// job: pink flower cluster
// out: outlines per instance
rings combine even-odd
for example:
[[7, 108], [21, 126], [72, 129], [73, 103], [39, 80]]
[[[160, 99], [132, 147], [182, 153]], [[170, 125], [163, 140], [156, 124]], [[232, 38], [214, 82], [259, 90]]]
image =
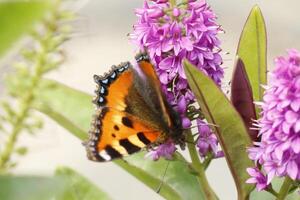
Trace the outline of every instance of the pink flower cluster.
[[[186, 59], [212, 78], [219, 86], [223, 77], [223, 69], [219, 66], [223, 63], [220, 54], [220, 42], [217, 35], [221, 30], [220, 26], [216, 23], [216, 16], [207, 4], [205, 0], [191, 0], [179, 2], [175, 5], [166, 0], [155, 0], [149, 1], [145, 0], [142, 8], [136, 9], [136, 15], [138, 19], [137, 23], [133, 26], [134, 30], [130, 35], [130, 39], [137, 45], [139, 50], [148, 52], [151, 60], [155, 66], [164, 92], [170, 104], [174, 106], [181, 115], [183, 127], [187, 128], [191, 126], [191, 121], [186, 115], [188, 106], [195, 102], [195, 98], [188, 85], [183, 68], [183, 60]], [[205, 145], [201, 142], [201, 155], [208, 151], [208, 146], [211, 151], [211, 144]]]
[[[260, 142], [255, 143], [255, 147], [249, 148], [249, 157], [257, 163], [262, 166], [263, 173], [258, 176], [253, 170], [250, 170], [252, 176], [255, 174], [248, 182], [255, 183], [255, 177], [259, 177], [260, 180], [256, 179], [260, 184], [257, 189], [264, 189], [272, 180], [274, 176], [282, 177], [287, 176], [294, 180], [300, 180], [300, 52], [294, 49], [290, 49], [287, 57], [278, 57], [275, 61], [275, 68], [271, 75], [270, 85], [266, 89], [263, 100], [263, 102], [259, 103], [262, 109], [261, 117], [258, 121], [257, 125], [260, 130], [258, 134], [262, 137]], [[263, 179], [265, 181], [263, 187], [261, 184]], [[267, 178], [262, 178], [264, 176]]]

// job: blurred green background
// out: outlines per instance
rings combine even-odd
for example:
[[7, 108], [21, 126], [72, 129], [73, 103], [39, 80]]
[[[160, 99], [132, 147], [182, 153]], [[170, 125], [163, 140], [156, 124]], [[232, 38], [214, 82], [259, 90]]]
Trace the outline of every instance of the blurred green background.
[[[128, 60], [133, 60], [135, 48], [128, 40], [127, 34], [131, 32], [135, 20], [134, 9], [142, 6], [143, 0], [131, 0], [127, 1], [121, 0], [108, 1], [86, 0], [72, 0], [63, 2], [63, 7], [76, 13], [76, 19], [70, 23], [73, 27], [73, 32], [70, 40], [63, 44], [65, 59], [63, 66], [56, 70], [47, 74], [47, 78], [57, 80], [67, 85], [90, 94], [94, 92], [95, 86], [92, 78], [94, 74], [101, 74], [108, 70], [110, 66]], [[17, 167], [13, 168], [12, 173], [23, 176], [18, 178], [0, 177], [0, 199], [5, 199], [4, 193], [9, 191], [9, 187], [1, 185], [5, 183], [21, 185], [18, 191], [22, 194], [30, 184], [36, 185], [38, 191], [38, 185], [43, 184], [49, 185], [49, 191], [40, 194], [52, 194], [54, 190], [63, 199], [73, 198], [69, 188], [61, 192], [57, 186], [66, 184], [66, 180], [60, 177], [49, 180], [40, 176], [52, 176], [58, 166], [68, 166], [85, 176], [94, 184], [105, 191], [113, 199], [163, 199], [113, 163], [94, 163], [87, 160], [85, 150], [80, 141], [47, 117], [40, 114], [45, 123], [43, 129], [33, 136], [28, 134], [21, 134], [18, 140], [18, 146], [28, 146], [28, 155], [12, 158], [18, 161]], [[229, 0], [225, 1], [207, 0], [218, 16], [218, 21], [226, 32], [220, 35], [224, 57], [224, 66], [226, 75], [224, 83], [225, 88], [230, 77], [239, 37], [245, 21], [252, 6], [258, 3], [266, 20], [268, 40], [268, 67], [272, 68], [273, 60], [275, 56], [282, 54], [289, 48], [300, 48], [300, 16], [299, 12], [300, 2], [296, 0], [283, 1], [279, 0]], [[51, 3], [44, 1], [0, 1], [0, 97], [5, 98], [4, 78], [7, 73], [12, 72], [11, 64], [19, 59], [18, 52], [21, 48], [31, 45], [28, 34], [33, 29], [51, 8]], [[236, 198], [234, 184], [224, 159], [214, 160], [208, 171], [208, 178], [221, 200], [231, 200]], [[69, 169], [62, 168], [55, 173], [73, 177], [73, 189], [83, 188], [82, 193], [87, 193], [88, 188], [94, 187], [87, 179], [86, 191], [83, 186], [77, 186], [79, 181], [84, 183], [84, 178]], [[5, 136], [0, 134], [0, 151], [5, 143]], [[30, 177], [29, 182], [21, 182], [26, 179], [26, 175], [35, 175], [39, 177]], [[43, 199], [38, 193], [36, 197], [28, 197], [28, 199]], [[101, 196], [103, 192], [99, 191], [90, 195]], [[21, 199], [19, 195], [10, 199]]]

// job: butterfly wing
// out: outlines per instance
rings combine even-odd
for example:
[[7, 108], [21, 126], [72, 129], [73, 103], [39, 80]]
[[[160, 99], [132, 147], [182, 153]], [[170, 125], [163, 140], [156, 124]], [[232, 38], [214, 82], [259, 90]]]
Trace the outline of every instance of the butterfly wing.
[[85, 144], [87, 148], [88, 156], [91, 160], [102, 161], [107, 161], [137, 152], [142, 148], [153, 143], [160, 143], [171, 137], [175, 138], [182, 134], [180, 120], [176, 113], [167, 102], [161, 90], [160, 83], [153, 67], [146, 54], [141, 54], [136, 57], [139, 66], [135, 69], [128, 63], [122, 63], [119, 67], [115, 67], [107, 74], [102, 77], [96, 76], [94, 77], [98, 87], [94, 101], [98, 108], [93, 122], [89, 140]]
[[[160, 123], [161, 127], [166, 131], [173, 127], [180, 129], [182, 129], [180, 119], [178, 115], [169, 104], [166, 99], [162, 91], [161, 87], [160, 82], [154, 68], [149, 59], [148, 55], [144, 53], [136, 55], [136, 59], [138, 63], [140, 73], [144, 74], [144, 81], [141, 75], [135, 76], [135, 83], [139, 83], [136, 86], [137, 89], [148, 102], [147, 103], [153, 107], [153, 110], [156, 111], [161, 118]], [[147, 87], [147, 90], [143, 89]]]
[[113, 159], [122, 157], [136, 152], [140, 150], [151, 143], [155, 141], [160, 133], [156, 131], [150, 129], [138, 120], [138, 119], [123, 112], [112, 110], [108, 108], [102, 109], [100, 114], [101, 120], [96, 119], [94, 123], [94, 127], [91, 132], [92, 136], [87, 144], [88, 156], [91, 160], [104, 161], [109, 161]]
[[[137, 152], [142, 148], [156, 141], [160, 134], [160, 132], [146, 120], [147, 118], [141, 118], [128, 112], [128, 107], [143, 107], [143, 111], [146, 113], [151, 113], [151, 110], [143, 100], [134, 87], [133, 81], [134, 71], [128, 62], [117, 67], [113, 67], [112, 71], [104, 76], [103, 77], [95, 76], [95, 80], [98, 85], [96, 92], [97, 95], [94, 101], [98, 108], [92, 124], [92, 128], [90, 131], [90, 139], [85, 143], [87, 150], [89, 159], [97, 161], [107, 161]], [[128, 99], [128, 96], [134, 97], [134, 100]]]

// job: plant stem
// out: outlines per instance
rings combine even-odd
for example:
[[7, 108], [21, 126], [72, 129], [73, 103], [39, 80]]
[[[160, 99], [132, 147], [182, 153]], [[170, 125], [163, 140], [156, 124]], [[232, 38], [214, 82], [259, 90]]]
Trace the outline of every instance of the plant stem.
[[[53, 17], [48, 21], [44, 21], [43, 25], [46, 31], [39, 35], [38, 33], [32, 38], [35, 38], [40, 47], [39, 51], [37, 51], [36, 55], [32, 64], [32, 72], [28, 69], [29, 73], [28, 78], [30, 82], [24, 93], [18, 96], [18, 101], [20, 108], [16, 113], [14, 117], [15, 119], [10, 122], [12, 129], [4, 148], [0, 155], [0, 173], [7, 171], [7, 166], [10, 160], [12, 154], [15, 148], [18, 136], [22, 131], [26, 125], [26, 120], [29, 114], [30, 114], [30, 110], [35, 99], [35, 90], [38, 88], [40, 80], [47, 71], [45, 69], [52, 60], [48, 56], [49, 53], [55, 54], [53, 53], [59, 54], [56, 48], [48, 44], [52, 44], [54, 40], [57, 44], [55, 45], [57, 46], [61, 45], [65, 40], [57, 41], [53, 39], [58, 33], [63, 37], [63, 33], [62, 33], [58, 32], [57, 25], [60, 19], [58, 12], [61, 1], [60, 0], [56, 0], [53, 7], [52, 13]], [[26, 61], [26, 56], [24, 56], [24, 60]], [[31, 65], [31, 59], [30, 62]]]
[[22, 130], [24, 123], [25, 120], [28, 115], [30, 108], [31, 105], [34, 99], [34, 91], [41, 77], [42, 73], [41, 73], [45, 58], [46, 57], [40, 56], [35, 66], [34, 74], [31, 78], [31, 84], [28, 89], [28, 92], [21, 98], [20, 103], [20, 107], [21, 107], [19, 112], [16, 116], [16, 119], [12, 124], [13, 129], [10, 135], [3, 151], [0, 156], [0, 172], [5, 171], [6, 165], [10, 159], [11, 155], [13, 151], [19, 134]]
[[282, 185], [278, 194], [277, 200], [284, 200], [287, 195], [288, 195], [289, 191], [289, 190], [291, 187], [293, 183], [293, 180], [289, 177], [287, 176], [284, 181]]
[[[214, 200], [218, 199], [218, 198], [210, 186], [206, 177], [204, 168], [198, 156], [198, 153], [196, 149], [195, 145], [189, 143], [187, 144], [190, 156], [192, 161], [192, 165], [195, 170], [196, 170], [198, 174], [197, 179], [199, 183], [201, 186], [200, 188], [205, 196], [205, 200]], [[187, 140], [190, 141], [194, 141], [194, 139], [190, 131], [187, 132]]]
[[209, 152], [207, 157], [204, 161], [202, 165], [203, 165], [204, 170], [206, 170], [214, 157], [213, 153], [210, 152], [210, 154]]
[[268, 187], [266, 191], [270, 193], [276, 197], [278, 196], [278, 194], [273, 188], [271, 184], [270, 185], [269, 187]]

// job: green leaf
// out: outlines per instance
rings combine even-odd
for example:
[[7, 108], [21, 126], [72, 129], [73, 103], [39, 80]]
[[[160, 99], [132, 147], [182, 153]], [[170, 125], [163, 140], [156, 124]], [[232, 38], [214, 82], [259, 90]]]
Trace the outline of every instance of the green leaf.
[[66, 200], [106, 200], [110, 199], [106, 194], [99, 189], [93, 184], [85, 178], [71, 169], [69, 168], [59, 168], [56, 172], [56, 177], [25, 176], [0, 176], [0, 199], [3, 200]]
[[67, 167], [61, 167], [57, 169], [55, 175], [59, 178], [63, 178], [66, 182], [67, 187], [66, 187], [64, 191], [57, 199], [58, 200], [108, 200], [112, 198], [110, 198], [96, 186], [84, 177], [73, 170]]
[[[165, 195], [161, 195], [167, 199], [183, 199], [188, 200], [199, 199], [203, 199], [205, 198], [202, 193], [200, 193], [199, 185], [197, 181], [196, 177], [193, 173], [182, 156], [178, 152], [174, 161], [169, 161], [161, 159], [158, 161], [153, 161], [149, 158], [145, 160], [145, 152], [140, 152], [142, 153], [135, 154], [125, 159], [130, 163], [130, 165], [136, 166], [140, 170], [146, 172], [155, 179], [147, 179], [144, 183], [154, 190], [158, 189], [160, 184], [163, 184], [160, 193], [162, 194], [167, 191]], [[176, 197], [169, 196], [173, 189], [173, 193], [179, 193]], [[164, 179], [163, 177], [165, 170], [167, 170]], [[135, 177], [134, 171], [130, 171]]]
[[24, 33], [28, 32], [35, 23], [43, 17], [45, 13], [48, 9], [50, 5], [49, 1], [43, 0], [45, 1], [0, 1], [0, 25], [1, 29], [0, 34], [0, 58], [4, 54], [6, 50], [10, 48], [15, 41], [21, 37]]
[[52, 200], [54, 196], [58, 195], [58, 196], [62, 194], [65, 186], [65, 182], [62, 179], [58, 178], [41, 177], [35, 176], [17, 176], [19, 177], [11, 176], [0, 176], [0, 199], [3, 200], [21, 200], [19, 199], [26, 200]]
[[[40, 82], [41, 88], [37, 91], [38, 99], [34, 104], [34, 108], [42, 112], [47, 115], [63, 127], [70, 131], [75, 136], [82, 140], [87, 140], [87, 133], [90, 127], [91, 117], [95, 112], [91, 102], [92, 98], [90, 95], [74, 89], [54, 81], [47, 80], [43, 80]], [[196, 176], [192, 175], [186, 161], [182, 158], [175, 161], [171, 161], [166, 175], [164, 179], [166, 183], [161, 187], [160, 195], [167, 199], [184, 199], [188, 200], [199, 199], [203, 199], [204, 197], [199, 188], [200, 186], [198, 183]], [[161, 160], [155, 162], [145, 159], [144, 156], [145, 152], [141, 152], [126, 158], [127, 162], [119, 159], [113, 162], [134, 176], [149, 187], [156, 191], [162, 182], [161, 179], [168, 162], [161, 159]], [[13, 91], [17, 89], [14, 81], [7, 81], [11, 91]], [[20, 89], [17, 91], [21, 92]]]
[[258, 130], [254, 130], [250, 128], [253, 127], [253, 120], [257, 119], [256, 114], [252, 91], [248, 76], [245, 70], [244, 64], [242, 60], [238, 57], [237, 57], [234, 68], [233, 75], [231, 83], [231, 101], [233, 105], [239, 113], [241, 116], [246, 126], [251, 139], [254, 141], [258, 141], [259, 139], [258, 134]]
[[224, 94], [214, 82], [214, 81], [187, 61], [184, 61], [185, 74], [186, 74], [188, 82], [192, 90], [196, 97], [205, 117], [209, 123], [217, 125], [212, 127], [218, 138], [224, 152], [228, 164], [236, 184], [239, 199], [246, 199], [253, 188], [254, 187], [249, 184], [244, 183], [249, 177], [246, 171], [246, 167], [252, 167], [253, 163], [248, 159], [248, 155], [245, 150], [251, 145], [251, 141], [241, 117]]
[[266, 33], [266, 29], [264, 19], [260, 10], [256, 4], [252, 9], [248, 18], [245, 24], [240, 38], [237, 54], [244, 64], [251, 84], [255, 101], [261, 101], [263, 94], [263, 88], [260, 86], [267, 83], [267, 62], [266, 55], [267, 49], [266, 51], [267, 44]]

